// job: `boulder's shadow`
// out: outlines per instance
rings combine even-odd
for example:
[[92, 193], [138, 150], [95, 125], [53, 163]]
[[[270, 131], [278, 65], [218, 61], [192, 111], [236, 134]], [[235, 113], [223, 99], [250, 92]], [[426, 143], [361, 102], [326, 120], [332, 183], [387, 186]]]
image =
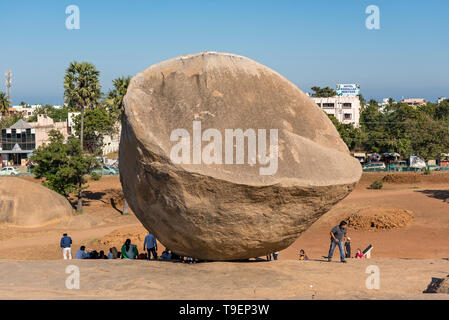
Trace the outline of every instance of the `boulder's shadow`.
[[449, 190], [418, 190], [414, 192], [419, 192], [424, 194], [428, 196], [429, 197], [441, 200], [445, 202], [449, 202]]

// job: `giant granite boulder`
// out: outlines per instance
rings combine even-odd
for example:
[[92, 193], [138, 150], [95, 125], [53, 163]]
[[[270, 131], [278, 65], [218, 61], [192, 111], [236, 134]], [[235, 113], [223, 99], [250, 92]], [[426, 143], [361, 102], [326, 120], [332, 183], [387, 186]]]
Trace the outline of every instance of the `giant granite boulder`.
[[0, 223], [5, 223], [17, 226], [25, 226], [29, 227], [38, 226], [46, 223], [53, 222], [61, 218], [71, 217], [73, 210], [67, 199], [55, 192], [37, 183], [35, 183], [16, 177], [0, 177]]
[[232, 260], [261, 256], [286, 248], [335, 204], [349, 194], [361, 177], [361, 167], [358, 161], [349, 155], [348, 149], [326, 114], [299, 89], [278, 73], [248, 58], [228, 53], [207, 52], [182, 56], [155, 64], [133, 77], [124, 100], [125, 106], [120, 147], [120, 177], [126, 199], [139, 220], [166, 246], [178, 254], [202, 259], [217, 260]]

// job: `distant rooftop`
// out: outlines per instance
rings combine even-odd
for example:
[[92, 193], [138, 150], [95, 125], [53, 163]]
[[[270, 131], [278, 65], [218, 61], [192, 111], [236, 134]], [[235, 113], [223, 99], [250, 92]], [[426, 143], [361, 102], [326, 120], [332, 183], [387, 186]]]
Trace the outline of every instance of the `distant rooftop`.
[[9, 128], [13, 129], [31, 129], [32, 127], [29, 123], [21, 119], [18, 121]]

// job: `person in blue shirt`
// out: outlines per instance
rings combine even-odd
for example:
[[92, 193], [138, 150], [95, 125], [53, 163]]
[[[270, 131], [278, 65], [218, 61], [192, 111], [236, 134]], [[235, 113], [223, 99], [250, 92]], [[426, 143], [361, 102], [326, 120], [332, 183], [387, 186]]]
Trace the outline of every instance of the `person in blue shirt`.
[[145, 237], [144, 242], [143, 249], [145, 252], [145, 248], [147, 250], [148, 254], [148, 260], [150, 260], [150, 255], [152, 254], [155, 261], [158, 258], [157, 253], [157, 241], [155, 236], [150, 233]]
[[72, 254], [71, 249], [72, 239], [66, 234], [68, 233], [64, 233], [62, 239], [61, 237], [60, 246], [62, 250], [63, 258], [65, 260], [66, 260], [68, 256], [71, 261], [72, 257]]
[[85, 251], [85, 246], [81, 246], [79, 250], [76, 253], [75, 258], [78, 259], [87, 259], [88, 257], [87, 253]]
[[162, 260], [167, 260], [165, 261], [171, 260], [172, 255], [169, 249], [166, 248], [165, 251], [163, 251], [161, 258], [162, 256]]

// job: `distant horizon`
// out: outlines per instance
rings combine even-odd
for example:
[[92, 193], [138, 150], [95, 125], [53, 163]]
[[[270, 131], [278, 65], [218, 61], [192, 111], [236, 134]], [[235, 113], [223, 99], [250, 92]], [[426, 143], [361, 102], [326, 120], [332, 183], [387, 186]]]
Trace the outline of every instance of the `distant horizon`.
[[[440, 97], [449, 97], [449, 43], [446, 38], [449, 33], [449, 21], [446, 16], [449, 11], [449, 2], [445, 0], [434, 0], [426, 2], [401, 0], [391, 1], [384, 0], [351, 2], [305, 1], [285, 0], [281, 2], [262, 0], [215, 2], [200, 0], [194, 2], [174, 1], [163, 3], [152, 1], [126, 3], [79, 0], [48, 0], [44, 4], [29, 0], [18, 2], [0, 2], [0, 10], [5, 16], [0, 22], [2, 48], [8, 48], [0, 51], [0, 91], [5, 92], [4, 75], [7, 70], [12, 70], [11, 104], [17, 105], [22, 101], [31, 104], [63, 105], [63, 79], [65, 70], [71, 61], [87, 61], [93, 63], [100, 72], [101, 89], [105, 94], [112, 86], [112, 80], [121, 76], [133, 76], [153, 64], [184, 54], [206, 51], [229, 52], [245, 56], [269, 67], [287, 78], [304, 92], [311, 92], [311, 87], [315, 86], [335, 88], [337, 83], [358, 83], [365, 99], [379, 101], [391, 97], [397, 101], [407, 98], [421, 98], [434, 103]], [[365, 26], [366, 8], [374, 3], [380, 9], [380, 30], [370, 30]], [[80, 9], [80, 30], [66, 29], [67, 7], [75, 3]]]

